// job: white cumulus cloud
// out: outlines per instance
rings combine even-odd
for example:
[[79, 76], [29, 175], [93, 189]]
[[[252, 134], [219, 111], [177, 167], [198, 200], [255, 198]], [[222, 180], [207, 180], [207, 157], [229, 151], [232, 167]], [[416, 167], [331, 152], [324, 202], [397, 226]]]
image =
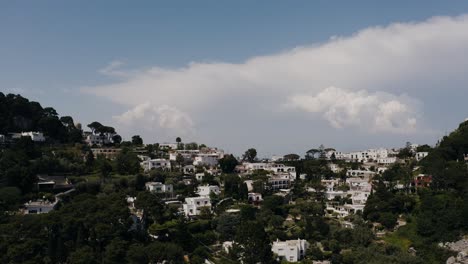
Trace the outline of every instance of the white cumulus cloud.
[[[419, 126], [423, 126], [427, 107], [425, 100], [431, 99], [430, 94], [445, 89], [446, 93], [461, 92], [468, 84], [468, 15], [455, 17], [435, 17], [422, 22], [396, 23], [383, 27], [369, 27], [349, 36], [336, 36], [324, 43], [298, 47], [276, 54], [251, 58], [240, 64], [221, 62], [191, 62], [187, 66], [178, 68], [165, 68], [158, 66], [130, 71], [126, 74], [116, 68], [122, 66], [120, 62], [113, 62], [101, 72], [120, 77], [108, 84], [83, 87], [83, 92], [108, 99], [130, 109], [116, 120], [136, 119], [155, 122], [158, 126], [177, 127], [193, 127], [192, 117], [197, 120], [197, 128], [202, 128], [206, 140], [229, 135], [231, 144], [246, 143], [243, 124], [249, 124], [249, 130], [258, 131], [267, 129], [272, 133], [286, 133], [277, 125], [306, 114], [313, 118], [318, 116], [328, 121], [330, 131], [342, 128], [362, 128], [359, 133], [407, 133], [416, 131]], [[296, 121], [295, 126], [300, 126], [302, 131], [307, 131], [307, 122]], [[252, 142], [262, 139], [260, 135], [247, 137]], [[305, 133], [295, 136], [297, 140], [309, 138]], [[295, 105], [285, 112], [283, 105]], [[327, 138], [330, 133], [321, 133], [321, 137]], [[132, 126], [135, 131], [141, 128]], [[431, 104], [429, 111], [435, 109]]]
[[170, 133], [174, 132], [178, 135], [190, 135], [194, 133], [194, 122], [188, 114], [176, 108], [166, 105], [158, 106], [152, 105], [149, 101], [136, 106], [120, 115], [112, 117], [119, 123], [128, 126], [133, 126], [151, 131], [161, 131]]
[[372, 93], [362, 90], [354, 92], [334, 87], [329, 87], [315, 95], [301, 94], [291, 96], [286, 104], [287, 107], [293, 108], [313, 113], [320, 113], [334, 128], [341, 128], [351, 126], [375, 132], [388, 132], [405, 133], [414, 131], [416, 124], [417, 110], [419, 102], [403, 96], [398, 97], [387, 93], [381, 92]]

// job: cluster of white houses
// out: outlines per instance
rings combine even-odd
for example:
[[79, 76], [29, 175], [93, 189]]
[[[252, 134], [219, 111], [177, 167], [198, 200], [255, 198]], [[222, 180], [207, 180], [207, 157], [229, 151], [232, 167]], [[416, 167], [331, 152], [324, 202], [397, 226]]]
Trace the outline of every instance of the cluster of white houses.
[[[342, 160], [350, 162], [375, 163], [385, 165], [389, 165], [394, 163], [398, 161], [396, 156], [400, 150], [381, 148], [376, 149], [369, 149], [361, 151], [349, 152], [342, 152], [334, 150], [330, 150], [325, 153], [325, 158], [329, 160], [335, 159], [338, 160]], [[416, 160], [420, 160], [428, 155], [428, 152], [417, 152], [416, 150], [418, 146], [417, 144], [410, 145], [410, 149], [415, 155]]]
[[[157, 158], [159, 159], [151, 159], [149, 156], [139, 155], [139, 157], [142, 161], [140, 164], [145, 171], [149, 171], [153, 169], [171, 170], [171, 162], [174, 163], [178, 161], [178, 157], [180, 156], [184, 159], [184, 164], [189, 163], [193, 164], [193, 166], [203, 166], [213, 168], [217, 166], [220, 159], [224, 157], [224, 152], [215, 148], [204, 148], [200, 150], [170, 150], [169, 155], [169, 159]], [[191, 169], [194, 171], [194, 168]], [[184, 170], [186, 169], [184, 166]]]
[[29, 132], [9, 133], [6, 135], [0, 134], [0, 143], [6, 143], [12, 140], [17, 140], [23, 137], [27, 137], [31, 138], [32, 141], [37, 142], [42, 142], [46, 141], [46, 138], [42, 132], [41, 132], [27, 131]]
[[[306, 253], [310, 246], [307, 240], [301, 239], [295, 240], [289, 240], [283, 241], [277, 240], [273, 242], [271, 248], [272, 252], [277, 256], [277, 260], [284, 260], [288, 262], [297, 262], [302, 260], [306, 255]], [[233, 241], [225, 241], [222, 246], [224, 251], [228, 252], [232, 247], [234, 243]], [[321, 262], [325, 263], [329, 264], [329, 262]]]
[[[372, 191], [372, 178], [375, 174], [375, 172], [360, 170], [348, 170], [347, 173], [348, 178], [344, 181], [340, 179], [321, 180], [322, 185], [325, 187], [324, 194], [327, 201], [325, 210], [328, 216], [339, 218], [343, 218], [351, 214], [359, 212], [363, 212], [366, 202]], [[339, 200], [346, 198], [344, 203], [339, 201]], [[310, 189], [310, 191], [315, 191], [314, 189]]]

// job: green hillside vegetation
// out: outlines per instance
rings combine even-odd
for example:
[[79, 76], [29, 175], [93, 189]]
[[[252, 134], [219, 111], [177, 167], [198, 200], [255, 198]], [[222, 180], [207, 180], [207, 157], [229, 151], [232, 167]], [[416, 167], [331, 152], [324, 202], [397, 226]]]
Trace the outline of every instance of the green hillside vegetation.
[[[383, 174], [375, 177], [373, 191], [367, 201], [364, 211], [346, 218], [355, 228], [344, 228], [339, 221], [326, 215], [322, 179], [346, 179], [345, 172], [333, 173], [323, 155], [324, 146], [308, 151], [305, 159], [299, 159], [297, 154], [289, 154], [283, 164], [295, 167], [298, 174], [305, 173], [305, 180], [296, 179], [289, 195], [275, 195], [269, 187], [267, 172], [259, 169], [244, 177], [252, 181], [253, 189], [264, 196], [260, 208], [249, 204], [247, 186], [235, 171], [238, 161], [233, 155], [226, 155], [220, 162], [221, 174], [213, 176], [205, 172], [202, 182], [197, 183], [193, 175], [185, 175], [180, 167], [186, 164], [183, 158], [173, 162], [171, 171], [158, 170], [143, 173], [137, 153], [143, 153], [152, 158], [168, 158], [168, 151], [155, 144], [144, 145], [141, 137], [136, 135], [128, 142], [115, 141], [111, 145], [122, 150], [113, 161], [100, 156], [94, 157], [89, 146], [83, 143], [82, 132], [73, 122], [73, 117], [61, 117], [51, 108], [45, 108], [18, 95], [5, 95], [0, 93], [0, 134], [25, 131], [42, 131], [48, 138], [46, 143], [34, 142], [26, 136], [0, 147], [0, 263], [156, 263], [164, 261], [171, 263], [205, 263], [205, 258], [217, 263], [279, 263], [271, 251], [271, 243], [276, 240], [305, 239], [312, 245], [302, 263], [310, 263], [314, 260], [331, 260], [333, 264], [384, 263], [444, 263], [449, 256], [455, 254], [436, 246], [440, 242], [456, 240], [468, 232], [468, 174], [464, 155], [468, 153], [468, 122], [461, 123], [459, 128], [444, 138], [433, 148], [425, 146], [419, 150], [429, 151], [429, 155], [418, 163], [411, 159], [411, 154], [406, 150], [405, 163], [393, 165]], [[195, 196], [196, 185], [210, 184], [221, 186], [221, 194], [210, 194], [213, 210], [204, 210], [196, 219], [186, 219], [178, 210], [176, 203], [164, 203], [165, 195], [145, 192], [145, 183], [149, 181], [156, 181], [174, 185], [174, 201], [183, 202], [185, 197]], [[18, 212], [25, 202], [39, 198], [52, 199], [58, 191], [37, 191], [37, 174], [64, 175], [74, 184], [75, 190], [62, 196], [56, 209], [46, 214], [24, 215]], [[413, 176], [419, 172], [432, 175], [433, 182], [429, 188], [414, 189], [411, 185]], [[127, 197], [136, 197], [135, 209], [144, 211], [142, 225], [135, 225], [126, 201]], [[89, 127], [99, 133], [115, 134], [115, 130], [94, 121]], [[184, 143], [177, 137], [178, 149], [198, 149], [206, 146], [195, 143]], [[256, 162], [257, 151], [251, 147], [244, 154], [243, 159]], [[223, 241], [234, 241], [234, 245], [228, 253], [220, 249]], [[359, 169], [362, 164], [333, 161], [350, 169]], [[345, 204], [348, 197], [334, 200], [339, 204]], [[405, 188], [395, 189], [397, 183], [402, 183]], [[197, 166], [195, 172], [203, 172], [204, 168]], [[194, 184], [185, 184], [183, 180], [192, 180]], [[407, 225], [398, 226], [402, 220]], [[237, 209], [227, 213], [225, 209]]]

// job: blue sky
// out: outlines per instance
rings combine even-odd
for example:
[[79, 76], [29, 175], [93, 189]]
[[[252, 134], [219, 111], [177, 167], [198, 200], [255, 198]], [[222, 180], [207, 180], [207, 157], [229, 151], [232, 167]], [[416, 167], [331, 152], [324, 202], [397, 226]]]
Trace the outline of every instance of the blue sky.
[[[206, 81], [213, 85], [211, 80], [199, 80], [211, 74], [195, 75], [200, 71], [196, 69], [174, 80], [166, 76], [190, 67], [190, 63], [216, 66], [216, 63], [241, 65], [253, 58], [273, 56], [289, 52], [297, 47], [315, 47], [329, 43], [333, 36], [351, 38], [363, 30], [376, 27], [387, 27], [393, 23], [419, 24], [437, 15], [455, 18], [468, 12], [468, 1], [404, 1], [254, 1], [138, 1], [24, 1], [0, 1], [0, 91], [19, 93], [44, 105], [54, 106], [61, 114], [73, 116], [84, 124], [96, 120], [113, 125], [127, 137], [136, 133], [142, 134], [147, 142], [172, 140], [174, 135], [184, 135], [187, 141], [200, 141], [236, 152], [254, 145], [264, 155], [303, 151], [322, 143], [342, 149], [403, 145], [406, 140], [432, 143], [441, 135], [452, 128], [467, 115], [463, 108], [463, 99], [467, 95], [463, 70], [457, 67], [447, 73], [439, 72], [441, 77], [427, 82], [422, 82], [423, 77], [411, 78], [392, 75], [392, 82], [374, 80], [364, 88], [346, 87], [344, 78], [337, 90], [323, 88], [309, 92], [302, 88], [297, 91], [285, 84], [281, 93], [269, 92], [267, 88], [252, 99], [247, 90], [234, 93], [226, 80], [215, 84], [231, 91], [206, 102], [210, 107], [183, 102], [166, 94], [177, 89], [167, 83], [178, 83], [181, 78], [190, 83], [181, 88], [180, 97], [185, 97], [184, 89], [200, 89], [193, 101], [217, 92], [203, 90]], [[426, 133], [402, 133], [392, 124], [388, 132], [372, 127], [363, 131], [350, 122], [336, 123], [337, 115], [331, 118], [329, 108], [311, 109], [304, 102], [316, 102], [331, 94], [353, 98], [364, 95], [354, 90], [362, 90], [379, 102], [399, 101], [404, 105], [418, 106], [408, 112], [419, 117], [417, 130], [430, 131]], [[155, 80], [155, 88], [135, 86], [135, 93], [148, 93], [149, 102], [134, 99], [124, 91], [137, 75], [146, 80], [146, 70], [164, 68], [165, 81]], [[121, 122], [122, 115], [143, 103], [148, 103], [137, 118], [140, 122]], [[289, 88], [297, 111], [282, 111], [278, 97], [289, 97]], [[251, 85], [250, 90], [264, 84], [256, 78], [255, 85], [242, 79], [239, 85]], [[113, 62], [118, 62], [112, 72], [104, 74], [99, 71]], [[215, 75], [236, 82], [237, 78], [217, 71]], [[391, 118], [390, 123], [398, 123], [409, 116], [400, 116]], [[144, 122], [144, 118], [160, 120], [156, 126]], [[123, 102], [115, 93], [125, 94], [131, 103]], [[442, 57], [450, 51], [461, 52], [452, 47], [441, 51]], [[275, 102], [258, 107], [258, 103], [271, 99]], [[414, 74], [431, 74], [434, 68]], [[167, 96], [167, 103], [153, 98]], [[116, 75], [116, 68], [128, 75]], [[460, 36], [455, 32], [447, 42]], [[119, 84], [118, 89], [108, 88], [113, 84]], [[269, 80], [266, 73], [258, 76]], [[326, 82], [327, 86], [337, 86], [332, 82]], [[425, 86], [417, 91], [411, 87]], [[186, 75], [195, 76], [190, 82]], [[443, 42], [438, 48], [448, 47]], [[447, 92], [446, 86], [455, 86]], [[325, 117], [317, 116], [317, 112], [323, 113]], [[365, 118], [375, 118], [366, 114]], [[434, 107], [446, 110], [437, 111]]]

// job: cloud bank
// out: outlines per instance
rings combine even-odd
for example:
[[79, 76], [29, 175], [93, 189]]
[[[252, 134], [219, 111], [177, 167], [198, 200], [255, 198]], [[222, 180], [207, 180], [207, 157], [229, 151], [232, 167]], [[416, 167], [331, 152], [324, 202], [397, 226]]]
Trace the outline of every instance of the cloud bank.
[[153, 124], [155, 132], [170, 129], [177, 133], [192, 133], [197, 130], [235, 136], [241, 129], [238, 124], [246, 123], [254, 129], [272, 129], [284, 120], [299, 115], [307, 115], [312, 119], [326, 120], [330, 129], [346, 130], [351, 129], [357, 133], [407, 134], [415, 132], [424, 125], [424, 102], [419, 99], [420, 93], [431, 93], [436, 84], [449, 92], [468, 85], [466, 70], [468, 65], [468, 15], [454, 17], [435, 17], [419, 23], [396, 23], [383, 27], [372, 27], [364, 29], [350, 36], [336, 36], [324, 43], [295, 48], [276, 54], [251, 58], [240, 64], [221, 62], [191, 62], [187, 66], [175, 69], [156, 67], [131, 71], [129, 75], [120, 70], [121, 62], [113, 62], [100, 72], [107, 75], [120, 77], [113, 83], [82, 88], [83, 92], [106, 98], [124, 106], [130, 110], [114, 118], [122, 125], [134, 124], [138, 120]]
[[412, 132], [416, 127], [416, 108], [419, 102], [403, 96], [397, 97], [393, 95], [382, 92], [371, 94], [364, 90], [353, 92], [333, 87], [329, 87], [315, 95], [295, 95], [290, 97], [286, 106], [312, 113], [321, 113], [326, 120], [335, 128], [342, 128], [350, 126], [354, 126], [359, 127], [371, 132], [392, 132], [399, 133]]

